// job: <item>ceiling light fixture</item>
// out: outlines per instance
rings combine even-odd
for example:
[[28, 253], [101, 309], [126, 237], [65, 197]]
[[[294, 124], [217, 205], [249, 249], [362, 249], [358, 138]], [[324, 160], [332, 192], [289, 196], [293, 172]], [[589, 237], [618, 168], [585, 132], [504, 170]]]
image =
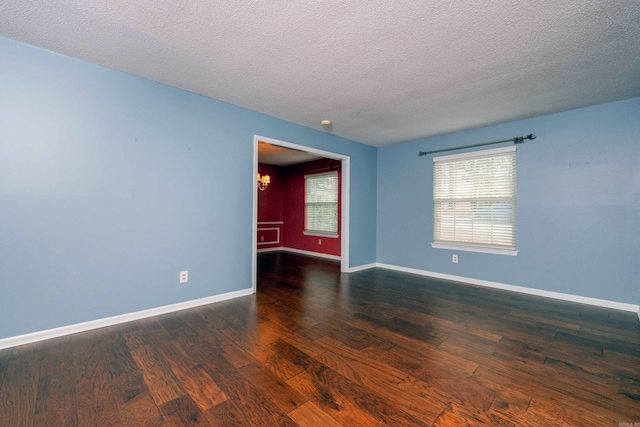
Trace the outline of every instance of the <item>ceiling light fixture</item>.
[[266, 189], [270, 183], [270, 175], [265, 175], [261, 176], [259, 172], [257, 175], [257, 184], [258, 188], [262, 191], [266, 190]]
[[322, 126], [326, 127], [331, 126], [331, 121], [326, 119], [321, 121]]

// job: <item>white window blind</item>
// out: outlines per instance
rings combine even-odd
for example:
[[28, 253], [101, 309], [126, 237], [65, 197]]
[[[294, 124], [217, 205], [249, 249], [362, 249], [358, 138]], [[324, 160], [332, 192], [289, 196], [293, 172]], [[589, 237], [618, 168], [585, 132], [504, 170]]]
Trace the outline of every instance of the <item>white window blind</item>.
[[516, 154], [515, 147], [509, 147], [434, 158], [434, 243], [462, 245], [511, 250], [516, 250]]
[[338, 233], [338, 172], [323, 173], [305, 176], [305, 231], [332, 233]]

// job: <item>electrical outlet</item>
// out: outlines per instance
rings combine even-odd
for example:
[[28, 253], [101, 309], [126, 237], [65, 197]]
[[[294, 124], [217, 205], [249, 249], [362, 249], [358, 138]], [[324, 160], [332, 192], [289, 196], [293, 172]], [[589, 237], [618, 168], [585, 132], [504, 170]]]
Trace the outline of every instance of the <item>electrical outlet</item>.
[[322, 240], [320, 239], [318, 239], [318, 244], [321, 245], [322, 245]]
[[188, 281], [188, 271], [181, 271], [180, 274], [179, 279], [179, 283], [187, 283]]
[[454, 255], [452, 255], [452, 262], [454, 263], [458, 263], [458, 255], [456, 254]]

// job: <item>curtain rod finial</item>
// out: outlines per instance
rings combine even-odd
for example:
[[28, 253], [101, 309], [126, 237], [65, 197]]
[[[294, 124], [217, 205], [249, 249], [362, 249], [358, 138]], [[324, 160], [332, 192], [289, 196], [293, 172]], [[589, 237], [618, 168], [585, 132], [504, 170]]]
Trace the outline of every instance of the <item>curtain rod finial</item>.
[[526, 136], [522, 136], [513, 138], [513, 142], [516, 144], [520, 144], [520, 143], [524, 142], [525, 139], [532, 140], [537, 138], [534, 134], [530, 134]]

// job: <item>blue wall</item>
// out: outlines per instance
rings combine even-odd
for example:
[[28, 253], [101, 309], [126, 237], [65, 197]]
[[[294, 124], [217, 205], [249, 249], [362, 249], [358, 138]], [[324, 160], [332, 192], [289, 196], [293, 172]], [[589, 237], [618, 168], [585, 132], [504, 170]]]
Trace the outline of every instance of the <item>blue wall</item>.
[[[251, 258], [255, 247], [252, 240], [253, 138], [256, 134], [351, 156], [351, 205], [350, 266], [375, 262], [376, 192], [371, 184], [376, 178], [376, 149], [218, 101], [116, 71], [0, 38], [0, 271], [0, 338], [4, 338], [244, 289], [251, 287]], [[189, 284], [178, 285], [178, 272], [189, 269]]]
[[[378, 215], [377, 256], [378, 262], [483, 280], [640, 305], [640, 97], [629, 100], [405, 143], [378, 149]], [[435, 249], [429, 245], [433, 240], [433, 156], [418, 157], [418, 151], [443, 148], [515, 137], [535, 133], [538, 139], [519, 145], [517, 151], [517, 244], [519, 253], [517, 257]], [[459, 256], [459, 264], [453, 264], [450, 257], [456, 252]]]

